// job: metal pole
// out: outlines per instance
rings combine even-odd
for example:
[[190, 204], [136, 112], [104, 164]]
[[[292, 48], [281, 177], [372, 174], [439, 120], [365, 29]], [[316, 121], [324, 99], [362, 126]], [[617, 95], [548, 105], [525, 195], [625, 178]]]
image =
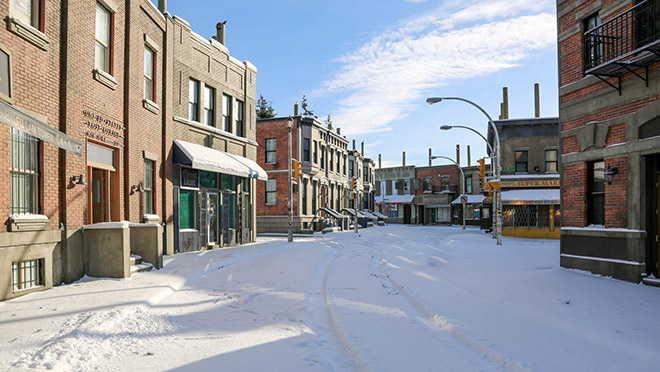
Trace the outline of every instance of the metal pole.
[[293, 222], [292, 205], [292, 142], [292, 121], [290, 117], [287, 121], [288, 133], [288, 242], [293, 242], [292, 226]]
[[[454, 163], [457, 167], [461, 174], [462, 178], [462, 191], [461, 195], [462, 197], [465, 193], [465, 180], [464, 173], [462, 169], [458, 163], [449, 157], [443, 156], [437, 155], [439, 156], [430, 156], [429, 159], [431, 160], [440, 158], [448, 160]], [[462, 202], [463, 210], [463, 224], [462, 229], [464, 230], [466, 229], [465, 216], [465, 202]]]

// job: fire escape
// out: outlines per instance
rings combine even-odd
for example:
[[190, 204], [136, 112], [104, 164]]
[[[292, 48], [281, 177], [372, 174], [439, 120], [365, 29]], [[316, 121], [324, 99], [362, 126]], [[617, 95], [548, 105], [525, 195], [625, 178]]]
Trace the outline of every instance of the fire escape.
[[[660, 60], [660, 0], [646, 0], [640, 2], [625, 12], [585, 32], [584, 37], [584, 53], [585, 69], [584, 74], [595, 76], [615, 89], [621, 94], [621, 83], [623, 74], [631, 73], [644, 81], [648, 88], [649, 74], [649, 66]], [[607, 79], [617, 78], [618, 84], [614, 84]]]

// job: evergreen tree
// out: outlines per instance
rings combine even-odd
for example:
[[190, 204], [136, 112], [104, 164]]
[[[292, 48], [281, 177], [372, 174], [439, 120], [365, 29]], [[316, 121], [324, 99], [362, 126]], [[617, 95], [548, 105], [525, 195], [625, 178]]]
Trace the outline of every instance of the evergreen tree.
[[328, 129], [332, 130], [333, 129], [332, 122], [330, 114], [328, 114], [327, 119], [326, 118], [325, 123], [328, 128]]
[[261, 94], [256, 103], [256, 114], [258, 119], [263, 119], [272, 118], [278, 115], [274, 112], [274, 108], [272, 107], [272, 103], [267, 101]]
[[301, 107], [303, 111], [303, 115], [306, 116], [314, 116], [314, 113], [308, 109], [306, 96], [304, 94], [302, 97]]

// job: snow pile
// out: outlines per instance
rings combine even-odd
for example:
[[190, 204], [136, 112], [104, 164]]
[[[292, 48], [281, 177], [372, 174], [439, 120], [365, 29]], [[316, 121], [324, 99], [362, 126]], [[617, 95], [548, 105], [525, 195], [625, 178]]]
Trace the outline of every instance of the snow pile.
[[67, 371], [93, 370], [96, 366], [103, 365], [103, 361], [116, 356], [139, 355], [150, 355], [155, 351], [148, 348], [149, 340], [165, 335], [175, 328], [171, 323], [138, 307], [129, 307], [99, 312], [86, 312], [75, 315], [60, 326], [61, 330], [57, 336], [47, 340], [37, 348], [25, 353], [15, 362], [13, 367], [19, 369], [27, 369]]

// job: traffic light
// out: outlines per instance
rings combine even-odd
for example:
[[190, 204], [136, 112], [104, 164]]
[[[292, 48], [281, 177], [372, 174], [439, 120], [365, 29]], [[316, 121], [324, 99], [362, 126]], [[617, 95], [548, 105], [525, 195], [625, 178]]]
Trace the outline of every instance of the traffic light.
[[357, 188], [357, 184], [358, 178], [356, 177], [352, 177], [352, 189], [356, 189]]
[[485, 158], [483, 158], [476, 161], [479, 163], [479, 172], [478, 172], [480, 180], [479, 179], [480, 185], [480, 189], [483, 189], [485, 183], [486, 177], [485, 162]]
[[301, 163], [300, 161], [293, 160], [294, 166], [294, 172], [293, 177], [295, 178], [299, 178], [301, 175], [302, 174]]

